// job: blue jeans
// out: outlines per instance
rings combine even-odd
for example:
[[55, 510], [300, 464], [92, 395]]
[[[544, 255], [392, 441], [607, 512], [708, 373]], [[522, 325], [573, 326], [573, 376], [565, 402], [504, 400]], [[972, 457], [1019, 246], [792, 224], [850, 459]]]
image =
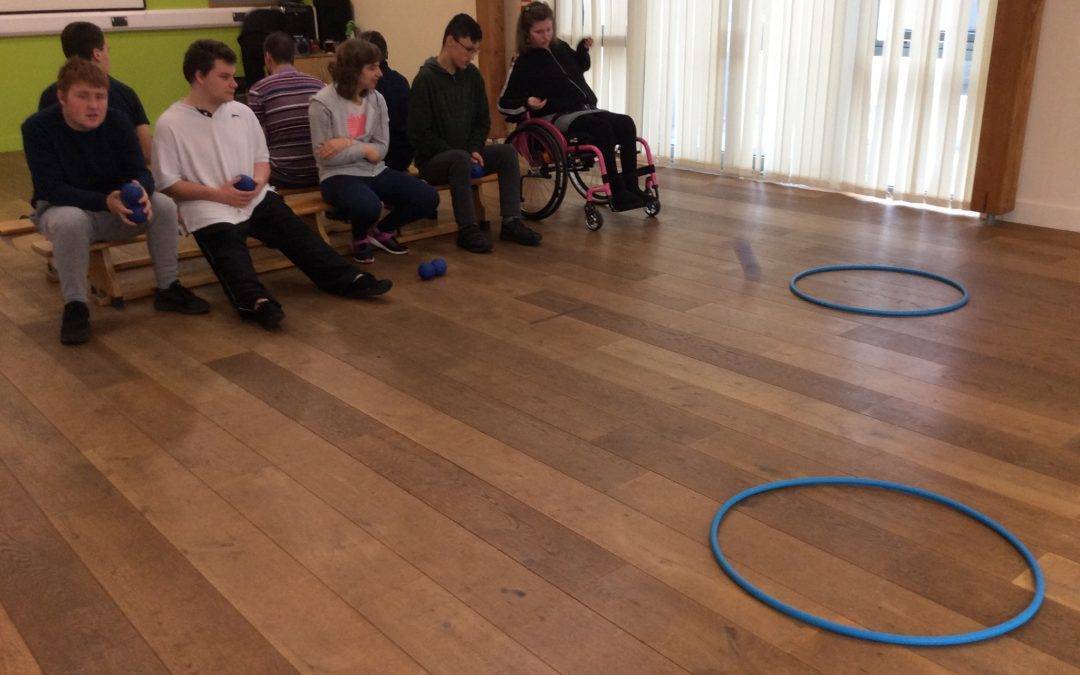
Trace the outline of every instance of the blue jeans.
[[[364, 177], [340, 175], [330, 177], [321, 182], [320, 187], [325, 200], [348, 217], [352, 224], [353, 240], [365, 238], [372, 226], [377, 224], [378, 229], [385, 232], [395, 231], [403, 225], [419, 219], [436, 217], [439, 198], [437, 191], [425, 182], [406, 173], [386, 168], [375, 177]], [[383, 202], [390, 208], [388, 214], [379, 222]]]

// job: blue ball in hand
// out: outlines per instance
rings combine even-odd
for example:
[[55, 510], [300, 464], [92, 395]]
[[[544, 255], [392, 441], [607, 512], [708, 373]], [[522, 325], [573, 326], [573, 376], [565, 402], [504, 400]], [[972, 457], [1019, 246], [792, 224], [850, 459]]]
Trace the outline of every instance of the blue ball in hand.
[[147, 217], [142, 205], [140, 203], [144, 193], [143, 188], [139, 185], [135, 183], [127, 183], [120, 189], [120, 197], [125, 206], [133, 212], [129, 218], [130, 221], [137, 224], [141, 224], [146, 221]]
[[421, 279], [425, 281], [433, 279], [436, 275], [436, 271], [431, 261], [422, 262], [418, 267], [418, 273]]
[[471, 177], [474, 179], [482, 177], [485, 175], [485, 171], [484, 167], [479, 164], [474, 163], [471, 167], [470, 172]]
[[432, 259], [431, 264], [434, 270], [435, 275], [440, 277], [446, 274], [447, 268], [447, 262], [441, 258], [437, 258], [433, 260]]
[[234, 186], [237, 190], [244, 191], [253, 191], [256, 186], [255, 182], [252, 177], [245, 175], [240, 175], [238, 179], [234, 184]]

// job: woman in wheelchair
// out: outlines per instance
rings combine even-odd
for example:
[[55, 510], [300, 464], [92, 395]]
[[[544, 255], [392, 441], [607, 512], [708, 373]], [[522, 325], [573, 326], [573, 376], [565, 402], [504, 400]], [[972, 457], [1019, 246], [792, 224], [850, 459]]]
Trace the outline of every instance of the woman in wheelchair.
[[[550, 122], [572, 141], [576, 137], [579, 143], [590, 143], [601, 150], [608, 174], [607, 181], [611, 188], [610, 205], [615, 212], [639, 208], [646, 205], [649, 196], [638, 186], [636, 125], [631, 117], [596, 108], [597, 97], [582, 76], [591, 66], [589, 51], [592, 45], [591, 37], [583, 39], [574, 51], [567, 43], [553, 36], [553, 12], [547, 4], [534, 1], [522, 10], [517, 27], [517, 55], [498, 103], [499, 110], [511, 120], [519, 120], [528, 116], [541, 118]], [[620, 147], [621, 174], [616, 172], [615, 147]]]

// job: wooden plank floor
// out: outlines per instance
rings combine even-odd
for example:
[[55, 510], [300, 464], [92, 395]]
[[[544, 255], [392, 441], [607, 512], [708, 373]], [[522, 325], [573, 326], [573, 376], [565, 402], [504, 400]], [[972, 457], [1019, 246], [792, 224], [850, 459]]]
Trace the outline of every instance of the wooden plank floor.
[[[527, 249], [500, 242], [491, 256], [460, 253], [449, 237], [417, 243], [409, 256], [379, 258], [373, 270], [396, 280], [386, 299], [359, 304], [320, 294], [294, 269], [266, 276], [288, 312], [283, 331], [270, 335], [237, 320], [217, 286], [201, 289], [215, 310], [204, 318], [156, 314], [147, 300], [93, 312], [94, 340], [75, 350], [57, 344], [60, 301], [36, 257], [7, 242], [0, 248], [0, 672], [360, 672], [1077, 672], [1080, 661], [1080, 235], [867, 203], [835, 195], [664, 170], [662, 215], [611, 214], [600, 233], [586, 232], [576, 196], [541, 226], [543, 247]], [[1002, 522], [1030, 546], [1048, 574], [1048, 601], [1034, 621], [1003, 639], [960, 648], [912, 650], [845, 639], [789, 620], [744, 594], [720, 573], [707, 547], [707, 525], [719, 503], [742, 488], [777, 478], [847, 473], [905, 482], [953, 496]], [[852, 489], [805, 489], [756, 497], [730, 517], [721, 535], [730, 556], [749, 578], [780, 598], [844, 623], [897, 632], [951, 633], [996, 623], [1026, 606], [1031, 583], [1022, 560], [998, 537], [951, 511], [902, 496]], [[973, 293], [970, 306], [940, 318], [886, 319], [836, 313], [800, 302], [786, 290], [792, 273], [815, 264], [865, 261], [923, 267], [961, 279]], [[845, 301], [899, 307], [947, 303], [953, 291], [913, 278], [853, 273], [805, 280], [805, 289]], [[26, 170], [8, 155], [0, 186], [5, 218], [18, 217]], [[437, 255], [450, 261], [446, 278], [420, 283], [414, 266]]]

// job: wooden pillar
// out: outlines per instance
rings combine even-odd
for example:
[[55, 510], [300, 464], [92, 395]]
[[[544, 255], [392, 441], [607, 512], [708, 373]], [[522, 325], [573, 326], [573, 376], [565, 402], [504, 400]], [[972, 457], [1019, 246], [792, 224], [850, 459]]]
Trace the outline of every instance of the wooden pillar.
[[504, 85], [507, 73], [506, 65], [505, 20], [503, 0], [476, 0], [477, 19], [483, 31], [483, 38], [480, 49], [479, 68], [484, 79], [492, 122], [489, 136], [493, 138], [504, 138], [508, 132], [508, 127], [502, 115], [497, 108], [497, 101]]
[[973, 183], [971, 210], [992, 215], [1004, 214], [1013, 210], [1015, 205], [1026, 125], [1033, 82], [1044, 0], [998, 0], [998, 4], [990, 57], [985, 102]]

